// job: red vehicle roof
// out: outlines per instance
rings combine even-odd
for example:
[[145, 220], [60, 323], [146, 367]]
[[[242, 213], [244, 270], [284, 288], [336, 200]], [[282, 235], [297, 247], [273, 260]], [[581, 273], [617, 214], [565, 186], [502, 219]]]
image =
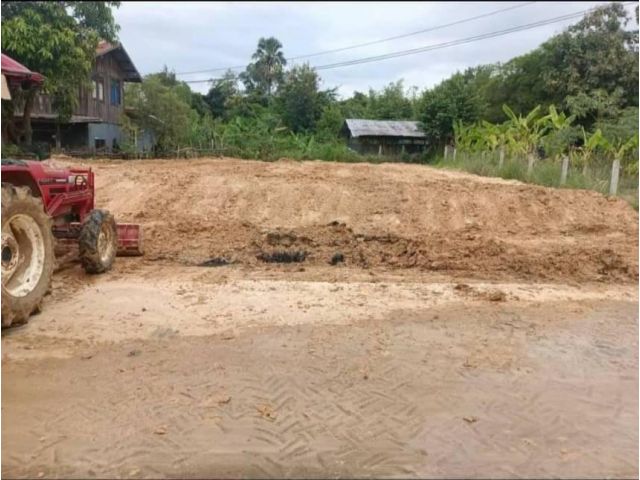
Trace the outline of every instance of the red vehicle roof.
[[44, 77], [39, 73], [30, 71], [29, 69], [7, 55], [3, 53], [1, 55], [1, 70], [8, 80], [14, 79], [19, 81], [28, 80], [37, 84], [42, 84], [44, 81]]

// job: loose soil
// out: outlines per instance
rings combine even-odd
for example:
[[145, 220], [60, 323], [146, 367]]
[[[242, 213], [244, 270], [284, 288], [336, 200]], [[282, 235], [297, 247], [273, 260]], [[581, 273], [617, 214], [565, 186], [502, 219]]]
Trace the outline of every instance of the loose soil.
[[625, 201], [584, 190], [553, 189], [406, 164], [356, 164], [280, 161], [271, 163], [223, 158], [188, 161], [153, 160], [88, 163], [96, 171], [97, 204], [116, 213], [119, 221], [141, 223], [145, 231], [146, 260], [162, 260], [189, 265], [220, 257], [250, 265], [261, 264], [263, 258], [277, 252], [306, 253], [305, 264], [326, 266], [337, 253], [344, 255], [344, 264], [364, 268], [382, 267], [447, 273], [486, 279], [609, 281], [636, 282], [638, 274], [638, 215]]
[[145, 257], [117, 259], [113, 271], [97, 276], [84, 275], [71, 249], [61, 261], [43, 311], [26, 325], [2, 331], [2, 476], [50, 478], [371, 477], [572, 477], [638, 477], [638, 214], [624, 202], [586, 191], [555, 190], [411, 165], [380, 165], [282, 161], [270, 163], [226, 159], [85, 162], [96, 170], [98, 206], [111, 210], [118, 221], [142, 223], [145, 234]]

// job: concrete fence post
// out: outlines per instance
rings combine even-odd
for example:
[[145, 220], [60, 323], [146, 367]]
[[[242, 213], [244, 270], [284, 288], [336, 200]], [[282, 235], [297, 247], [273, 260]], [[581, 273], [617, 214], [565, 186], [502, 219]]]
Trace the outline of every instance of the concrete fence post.
[[620, 159], [615, 159], [612, 166], [610, 186], [609, 195], [614, 197], [617, 193], [619, 179], [620, 169]]
[[379, 156], [383, 155], [382, 154], [382, 144], [379, 144], [378, 155]]
[[444, 150], [444, 161], [446, 161], [448, 156], [448, 152], [449, 146], [447, 145], [445, 145]]
[[528, 160], [527, 175], [529, 176], [531, 175], [533, 171], [533, 167], [535, 162], [535, 155], [532, 153], [531, 152], [528, 156]]
[[453, 161], [455, 161], [456, 160], [457, 150], [454, 146], [453, 148]]
[[569, 163], [569, 159], [566, 155], [562, 157], [562, 168], [561, 172], [560, 185], [564, 185], [566, 183], [568, 171]]
[[499, 168], [502, 169], [504, 165], [505, 151], [504, 146], [502, 146], [500, 147], [499, 156]]

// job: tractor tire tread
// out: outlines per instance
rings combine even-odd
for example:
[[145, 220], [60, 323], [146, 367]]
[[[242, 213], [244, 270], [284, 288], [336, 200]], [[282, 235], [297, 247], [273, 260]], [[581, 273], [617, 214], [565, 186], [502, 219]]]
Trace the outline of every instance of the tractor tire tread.
[[1, 207], [3, 223], [8, 220], [14, 215], [19, 213], [31, 216], [40, 227], [45, 250], [45, 257], [42, 274], [38, 283], [31, 292], [22, 297], [14, 297], [2, 286], [2, 305], [1, 309], [2, 327], [26, 323], [31, 315], [41, 311], [43, 298], [50, 289], [55, 261], [54, 246], [54, 239], [52, 231], [52, 221], [45, 211], [41, 198], [34, 196], [30, 188], [25, 186], [17, 186], [3, 181], [1, 187]]
[[[111, 269], [117, 248], [117, 230], [115, 220], [112, 214], [106, 210], [98, 209], [93, 209], [83, 222], [79, 239], [79, 251], [81, 263], [86, 273], [95, 274], [103, 273]], [[98, 242], [99, 235], [103, 224], [108, 223], [113, 231], [113, 240], [116, 244], [114, 247], [114, 254], [104, 262], [99, 251]]]

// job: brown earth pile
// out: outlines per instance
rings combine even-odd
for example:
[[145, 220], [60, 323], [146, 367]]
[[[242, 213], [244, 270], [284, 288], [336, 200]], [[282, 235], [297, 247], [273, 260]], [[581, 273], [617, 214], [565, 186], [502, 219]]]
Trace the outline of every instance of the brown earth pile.
[[271, 163], [224, 158], [220, 159], [87, 162], [97, 173], [97, 204], [114, 212], [120, 222], [138, 222], [144, 226], [146, 259], [195, 264], [208, 260], [256, 265], [273, 255], [287, 255], [306, 264], [343, 264], [366, 268], [410, 268], [480, 277], [489, 279], [510, 278], [545, 280], [590, 280], [638, 281], [638, 215], [626, 202], [589, 191], [553, 189], [406, 164], [354, 164], [282, 161]]

